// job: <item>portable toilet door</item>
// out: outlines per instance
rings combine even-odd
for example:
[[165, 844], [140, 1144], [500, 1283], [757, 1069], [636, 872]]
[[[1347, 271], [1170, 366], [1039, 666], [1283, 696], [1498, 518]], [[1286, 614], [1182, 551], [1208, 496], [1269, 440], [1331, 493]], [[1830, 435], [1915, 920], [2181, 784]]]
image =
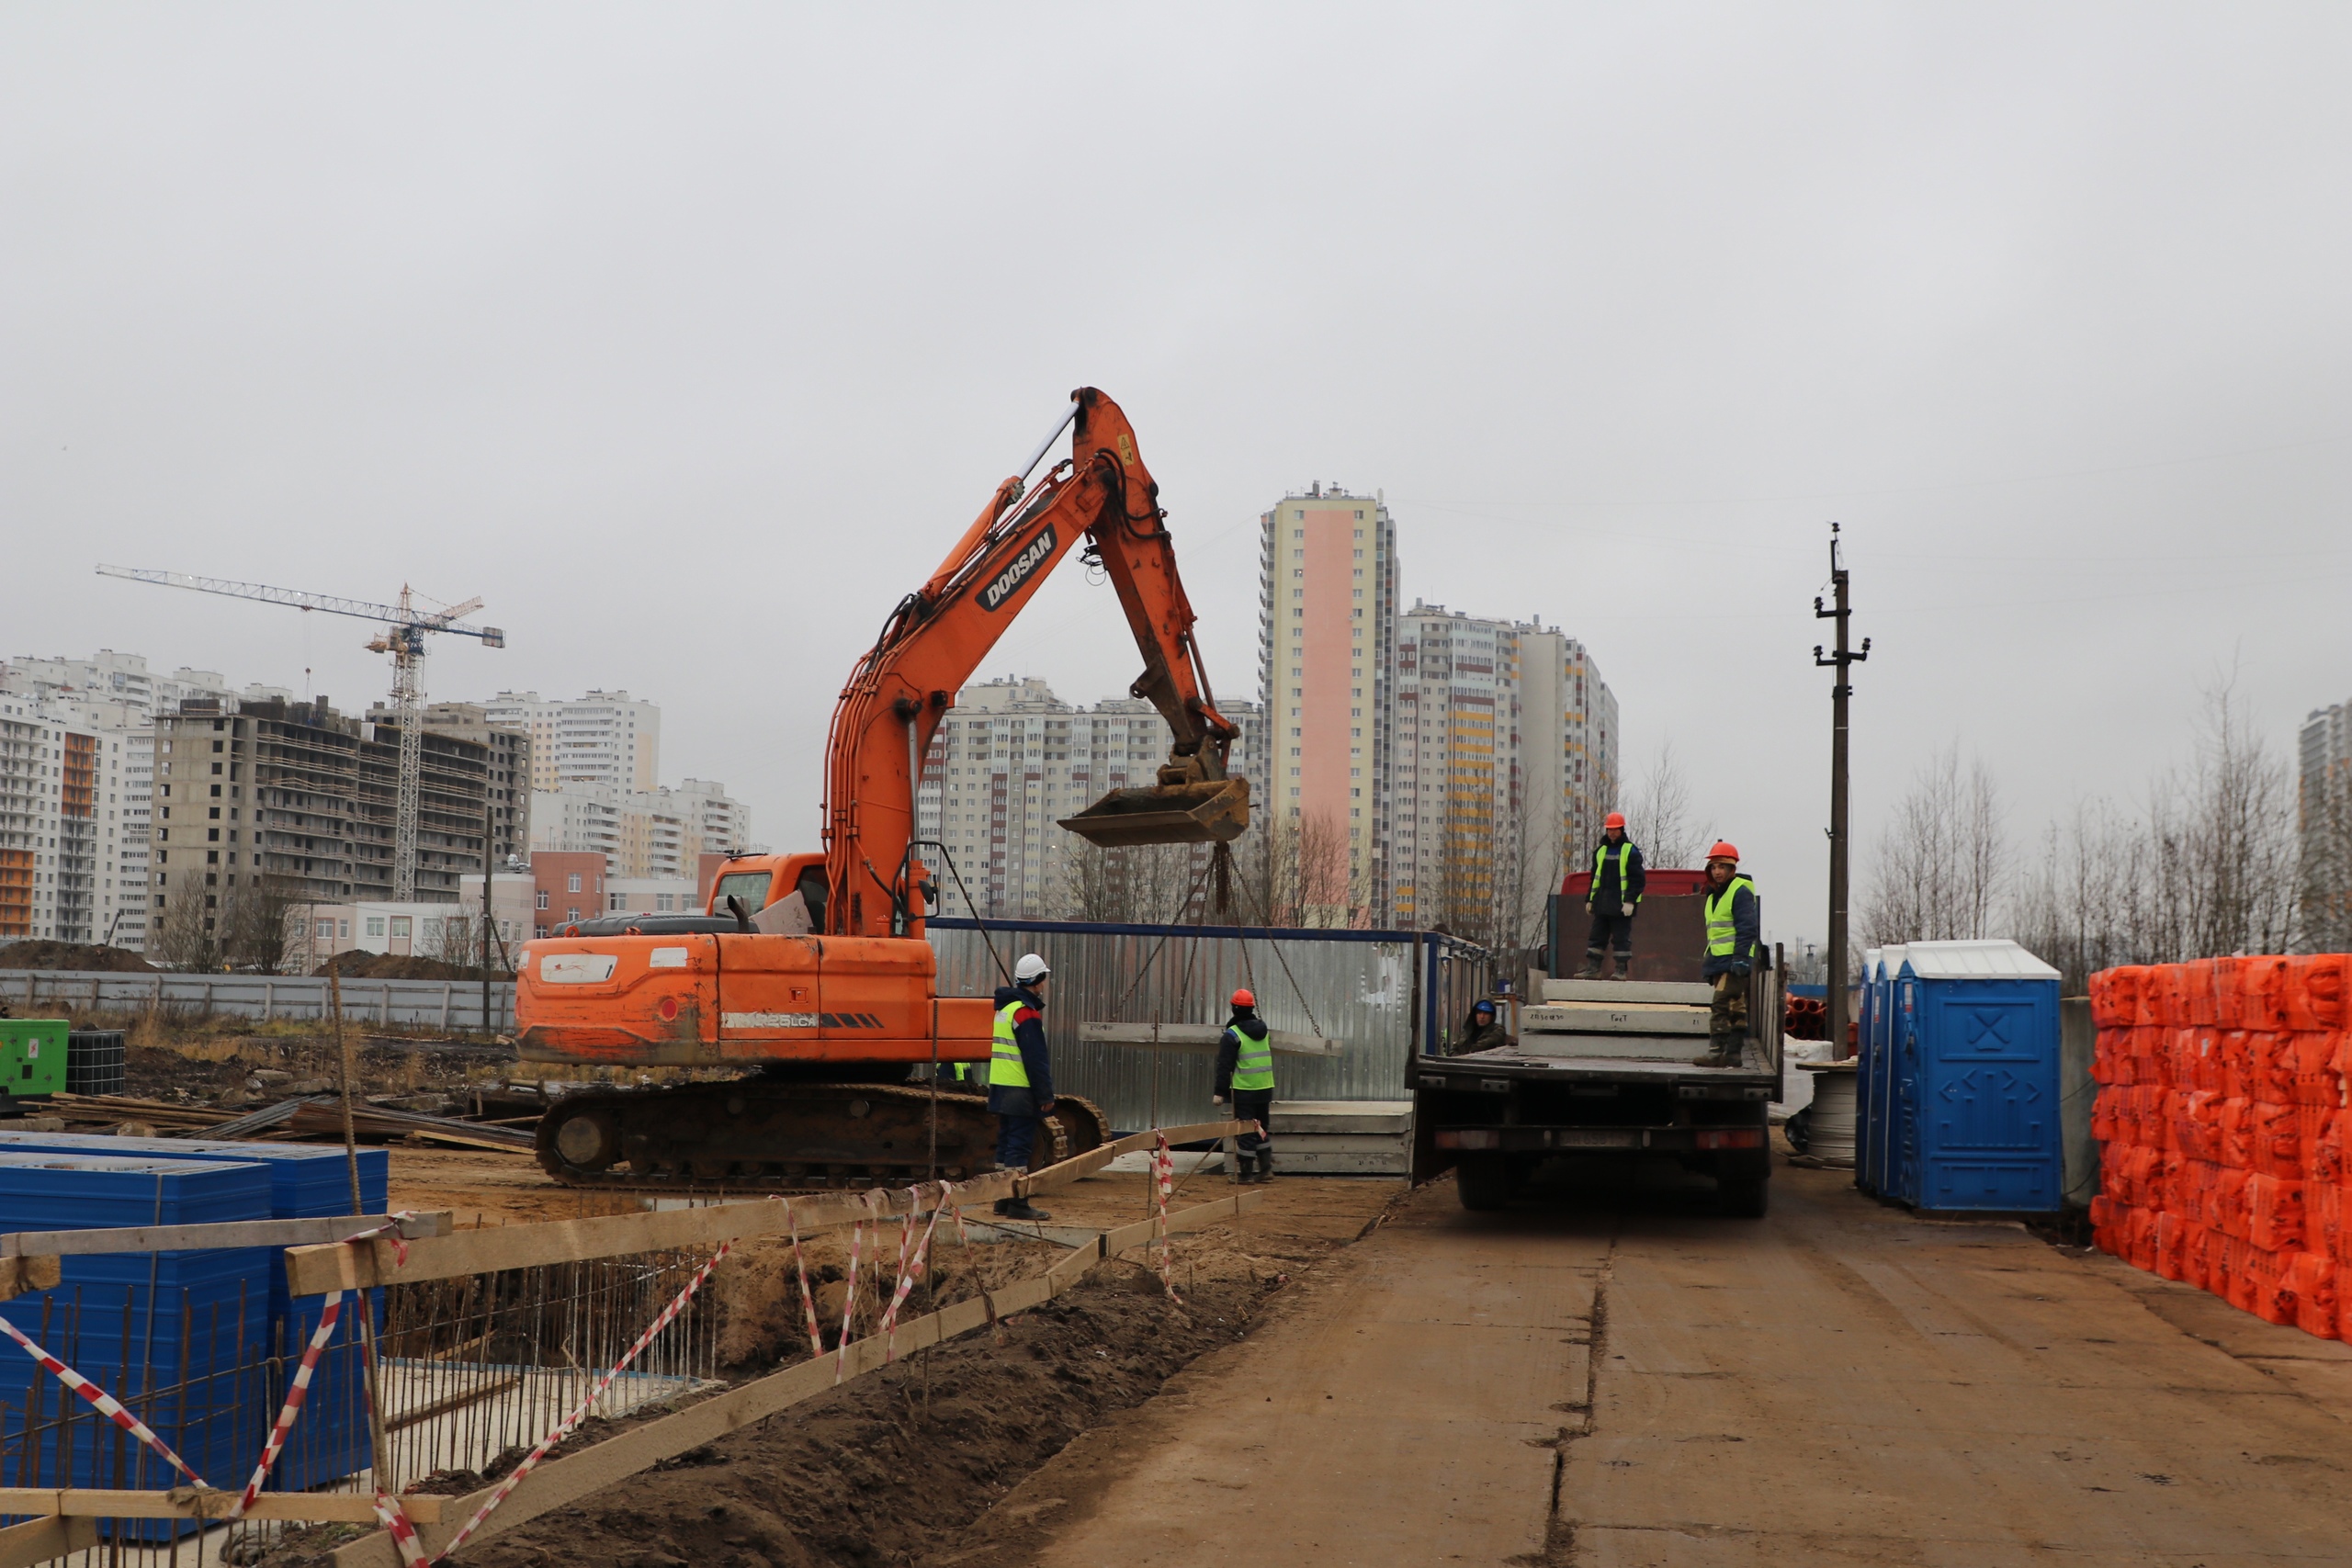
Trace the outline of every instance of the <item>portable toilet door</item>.
[[2063, 1199], [2063, 1151], [2059, 1109], [2059, 973], [2012, 941], [1915, 942], [1905, 947], [1903, 988], [1917, 993], [1910, 1021], [1918, 1044], [1917, 1206], [1933, 1211], [2056, 1212]]
[[1876, 1196], [1892, 1197], [1898, 1181], [1898, 1090], [1891, 1017], [1893, 999], [1883, 950], [1871, 949], [1865, 955], [1860, 1048], [1872, 1063], [1867, 1113], [1871, 1138], [1867, 1157], [1870, 1190]]
[[1911, 1205], [1917, 1202], [1919, 1167], [1917, 1112], [1919, 1100], [1920, 1055], [1917, 1024], [1917, 987], [1905, 966], [1904, 946], [1889, 946], [1882, 953], [1887, 1016], [1885, 1025], [1891, 1072], [1888, 1108], [1890, 1141], [1888, 1193], [1898, 1201]]
[[1883, 1062], [1875, 1049], [1873, 974], [1880, 956], [1877, 948], [1864, 951], [1856, 1010], [1857, 1058], [1857, 1135], [1856, 1186], [1873, 1196], [1882, 1191], [1879, 1152], [1884, 1141], [1881, 1108], [1884, 1077]]

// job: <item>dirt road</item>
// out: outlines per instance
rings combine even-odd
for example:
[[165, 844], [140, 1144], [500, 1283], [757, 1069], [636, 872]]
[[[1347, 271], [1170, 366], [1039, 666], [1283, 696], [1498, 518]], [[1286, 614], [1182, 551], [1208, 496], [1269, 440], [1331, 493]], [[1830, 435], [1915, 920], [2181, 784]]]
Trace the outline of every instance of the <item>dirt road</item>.
[[1202, 1359], [1157, 1398], [1087, 1432], [931, 1562], [978, 1567], [1195, 1562], [1227, 1554], [1311, 1563], [1520, 1563], [1696, 1568], [1715, 1564], [2238, 1565], [2352, 1562], [2343, 1500], [2352, 1471], [2352, 1348], [2273, 1327], [2100, 1258], [2072, 1257], [2013, 1225], [1928, 1224], [1860, 1198], [1839, 1174], [1781, 1169], [1767, 1221], [1724, 1221], [1708, 1213], [1704, 1183], [1666, 1175], [1555, 1192], [1497, 1216], [1462, 1213], [1445, 1185], [1416, 1194], [1378, 1234], [1325, 1263], [1245, 1341]]

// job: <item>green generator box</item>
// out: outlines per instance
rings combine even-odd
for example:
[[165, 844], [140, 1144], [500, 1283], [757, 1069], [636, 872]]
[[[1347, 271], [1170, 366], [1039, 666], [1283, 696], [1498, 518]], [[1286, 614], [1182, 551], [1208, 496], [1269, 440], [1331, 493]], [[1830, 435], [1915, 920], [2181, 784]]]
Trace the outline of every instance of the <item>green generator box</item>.
[[0, 1113], [5, 1113], [7, 1100], [47, 1097], [66, 1089], [69, 1021], [0, 1018]]

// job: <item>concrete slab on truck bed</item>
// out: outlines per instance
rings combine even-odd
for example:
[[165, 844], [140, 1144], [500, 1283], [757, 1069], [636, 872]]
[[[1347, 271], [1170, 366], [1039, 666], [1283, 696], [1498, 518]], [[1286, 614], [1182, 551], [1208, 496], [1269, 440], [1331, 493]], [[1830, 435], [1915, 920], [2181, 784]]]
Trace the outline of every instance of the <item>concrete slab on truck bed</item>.
[[1570, 1003], [1528, 1007], [1521, 1012], [1521, 1029], [1527, 1034], [1629, 1034], [1703, 1035], [1708, 1032], [1710, 1014], [1703, 1009], [1657, 1005], [1615, 1005], [1597, 1003]]
[[1276, 1134], [1409, 1134], [1413, 1105], [1410, 1100], [1313, 1101], [1276, 1100], [1272, 1109], [1272, 1131]]
[[[1660, 1053], [1655, 1056], [1547, 1055], [1532, 1042], [1524, 1041], [1518, 1046], [1451, 1057], [1423, 1059], [1419, 1066], [1424, 1074], [1489, 1065], [1530, 1076], [1541, 1075], [1565, 1080], [1576, 1077], [1691, 1079], [1770, 1083], [1774, 1076], [1766, 1058], [1752, 1042], [1747, 1047], [1740, 1068], [1701, 1068], [1693, 1066], [1694, 1043], [1687, 1040], [1662, 1040], [1646, 1043]], [[1611, 1049], [1645, 1043], [1632, 1037], [1612, 1037]]]
[[1645, 1004], [1706, 1006], [1712, 1001], [1713, 986], [1700, 982], [1587, 980], [1547, 978], [1541, 983], [1543, 1003], [1601, 1002], [1612, 1005]]

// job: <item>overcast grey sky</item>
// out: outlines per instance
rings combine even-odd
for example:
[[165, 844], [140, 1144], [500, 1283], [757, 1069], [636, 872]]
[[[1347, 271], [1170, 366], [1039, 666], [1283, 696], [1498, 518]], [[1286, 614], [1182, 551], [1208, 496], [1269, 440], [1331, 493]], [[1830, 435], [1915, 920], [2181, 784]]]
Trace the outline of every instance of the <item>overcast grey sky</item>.
[[[787, 7], [784, 6], [141, 6], [16, 4], [0, 12], [0, 494], [7, 590], [0, 655], [116, 649], [328, 694], [357, 709], [388, 682], [363, 625], [96, 579], [100, 558], [367, 597], [481, 594], [509, 649], [442, 641], [427, 669], [435, 698], [624, 687], [664, 706], [664, 775], [724, 779], [775, 847], [814, 847], [824, 729], [849, 662], [1083, 382], [1121, 400], [1161, 483], [1219, 688], [1253, 696], [1257, 513], [1315, 479], [1384, 491], [1399, 522], [1405, 593], [1487, 615], [1542, 616], [1585, 638], [1623, 702], [1631, 773], [1671, 737], [1711, 827], [1742, 844], [1780, 935], [1821, 931], [1828, 681], [1810, 665], [1827, 518], [1844, 522], [1871, 661], [1858, 673], [1856, 825], [1863, 842], [1924, 757], [1954, 740], [1996, 770], [2021, 836], [2086, 792], [2130, 796], [2187, 745], [2199, 682], [2227, 665], [2281, 748], [2308, 707], [2352, 697], [2351, 11], [2324, 5]], [[1087, 702], [1119, 694], [1136, 663], [1114, 603], [1067, 571], [988, 661]]]

